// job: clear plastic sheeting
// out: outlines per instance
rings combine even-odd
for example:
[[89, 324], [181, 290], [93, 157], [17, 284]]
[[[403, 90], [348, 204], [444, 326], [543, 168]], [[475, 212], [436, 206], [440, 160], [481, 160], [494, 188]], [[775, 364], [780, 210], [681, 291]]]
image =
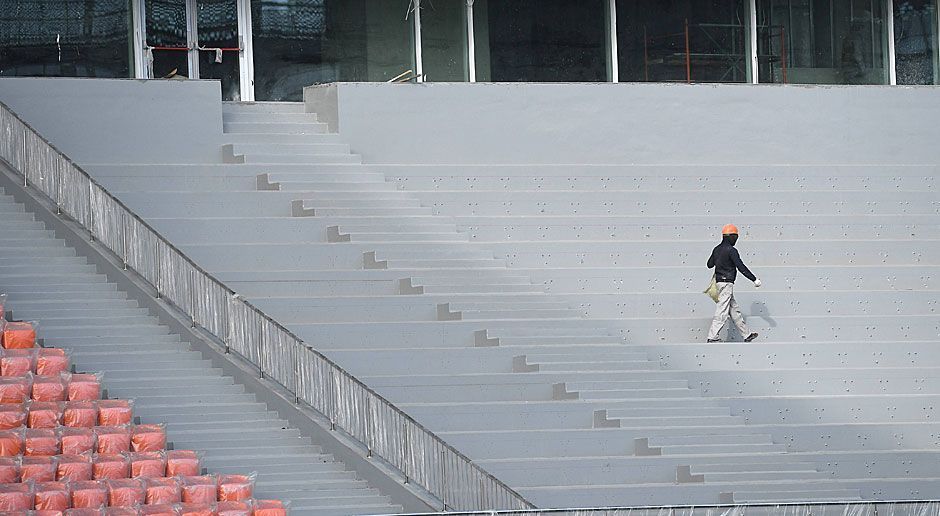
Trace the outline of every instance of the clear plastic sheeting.
[[527, 509], [533, 507], [527, 500], [465, 457], [372, 390], [200, 268], [27, 125], [6, 106], [0, 102], [0, 158], [22, 179], [22, 183], [49, 198], [62, 216], [74, 220], [124, 265], [153, 287], [155, 294], [187, 316], [195, 327], [204, 329], [229, 351], [257, 368], [259, 376], [273, 381], [295, 395], [296, 401], [310, 406], [330, 420], [331, 427], [357, 440], [371, 457], [378, 458], [400, 471], [406, 480], [438, 498], [443, 510]]

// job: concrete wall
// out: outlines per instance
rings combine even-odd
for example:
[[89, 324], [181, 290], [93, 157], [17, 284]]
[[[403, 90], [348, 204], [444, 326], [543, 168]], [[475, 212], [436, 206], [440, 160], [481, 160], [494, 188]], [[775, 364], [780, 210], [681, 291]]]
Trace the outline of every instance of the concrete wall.
[[940, 138], [940, 90], [934, 87], [711, 85], [645, 84], [384, 84], [344, 83], [306, 87], [307, 110], [316, 112], [370, 163], [449, 163], [746, 164], [924, 164], [940, 162], [936, 146]]
[[[220, 82], [216, 81], [44, 78], [1, 78], [0, 83], [0, 99], [64, 152], [78, 163], [216, 163], [221, 161], [220, 146], [222, 127]], [[156, 143], [147, 135], [159, 135]]]

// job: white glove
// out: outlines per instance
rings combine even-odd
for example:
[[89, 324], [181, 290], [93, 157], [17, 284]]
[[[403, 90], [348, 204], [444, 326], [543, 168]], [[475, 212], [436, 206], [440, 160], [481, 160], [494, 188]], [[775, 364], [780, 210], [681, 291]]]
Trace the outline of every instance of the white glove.
[[760, 279], [758, 277], [753, 283], [756, 288], [760, 288], [762, 285], [762, 283]]

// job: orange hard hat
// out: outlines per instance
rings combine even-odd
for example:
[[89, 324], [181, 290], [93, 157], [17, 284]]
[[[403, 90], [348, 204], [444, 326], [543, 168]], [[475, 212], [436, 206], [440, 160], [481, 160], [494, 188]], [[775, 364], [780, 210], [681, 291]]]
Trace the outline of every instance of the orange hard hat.
[[735, 225], [731, 224], [726, 224], [722, 229], [722, 235], [726, 235], [737, 234], [739, 233], [738, 229]]

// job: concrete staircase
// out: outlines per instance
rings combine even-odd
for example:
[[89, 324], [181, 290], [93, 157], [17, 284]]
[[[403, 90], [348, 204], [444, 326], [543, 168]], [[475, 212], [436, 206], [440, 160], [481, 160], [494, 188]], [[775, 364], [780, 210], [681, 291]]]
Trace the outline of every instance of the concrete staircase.
[[143, 423], [167, 423], [168, 439], [178, 448], [204, 451], [203, 464], [212, 473], [259, 473], [255, 497], [290, 500], [294, 514], [369, 514], [398, 512], [402, 509], [319, 446], [272, 411], [231, 377], [227, 376], [177, 335], [98, 271], [95, 266], [59, 239], [11, 196], [0, 194], [0, 291], [9, 295], [8, 305], [17, 319], [40, 321], [40, 335], [48, 346], [67, 348], [78, 371], [101, 371], [110, 397], [135, 399], [135, 413]]
[[[224, 163], [208, 165], [85, 164], [95, 177], [205, 267], [541, 507], [562, 506], [924, 498], [940, 487], [937, 366], [938, 201], [934, 178], [938, 167], [742, 167], [575, 165], [365, 165], [300, 104], [224, 105]], [[758, 293], [742, 283], [738, 299], [761, 339], [753, 344], [702, 344], [713, 306], [700, 292], [709, 278], [703, 265], [721, 226], [731, 221], [745, 229], [738, 247], [767, 287]]]

